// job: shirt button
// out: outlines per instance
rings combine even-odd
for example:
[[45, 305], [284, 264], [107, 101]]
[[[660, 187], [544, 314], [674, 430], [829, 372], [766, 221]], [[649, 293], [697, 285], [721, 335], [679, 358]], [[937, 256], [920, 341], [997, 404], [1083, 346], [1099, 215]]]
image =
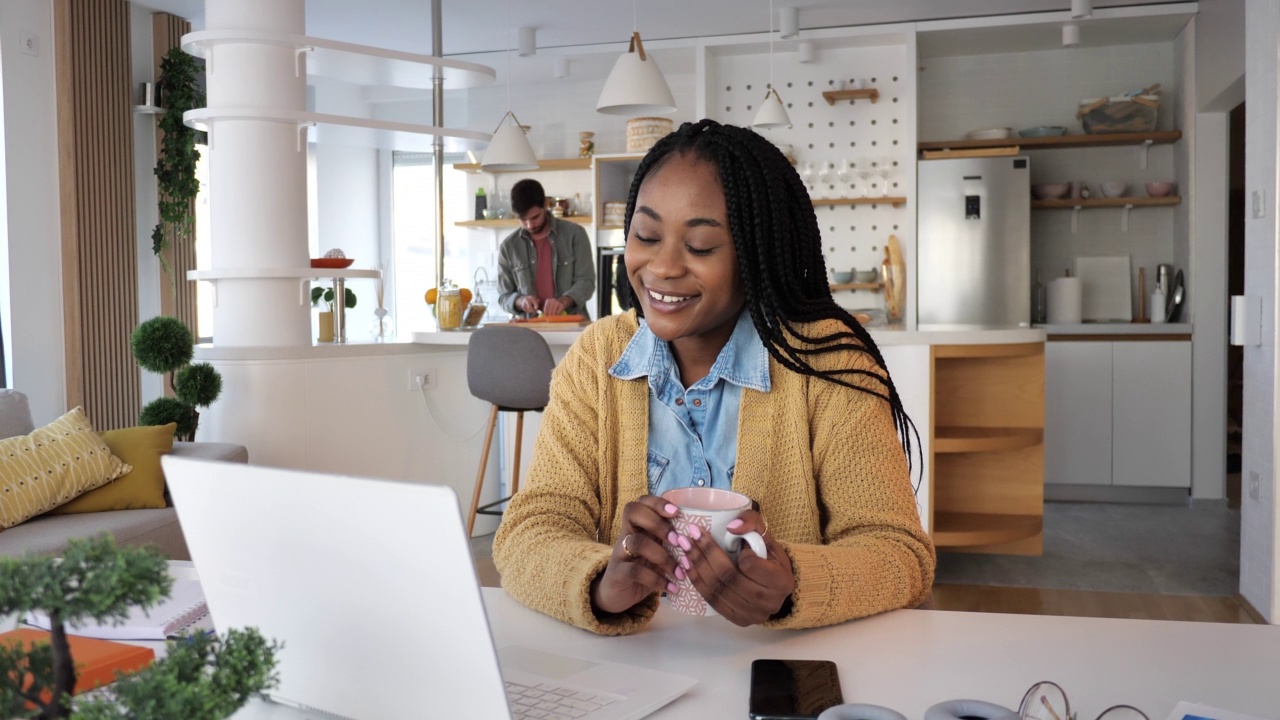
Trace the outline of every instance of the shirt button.
[[701, 487], [705, 486], [705, 480], [701, 478], [697, 480], [697, 484], [700, 488]]
[[684, 404], [684, 399], [682, 398], [676, 398], [675, 402], [677, 406], [683, 406]]
[[702, 401], [700, 399], [696, 399], [692, 402], [695, 407], [699, 407], [702, 405]]

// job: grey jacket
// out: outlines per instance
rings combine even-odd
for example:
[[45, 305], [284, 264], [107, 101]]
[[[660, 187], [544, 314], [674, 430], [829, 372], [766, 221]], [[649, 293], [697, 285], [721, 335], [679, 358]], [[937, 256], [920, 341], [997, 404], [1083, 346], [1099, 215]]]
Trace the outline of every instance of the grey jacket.
[[[553, 262], [555, 266], [554, 281], [557, 296], [569, 296], [576, 302], [575, 311], [585, 314], [589, 298], [594, 294], [596, 282], [592, 251], [585, 229], [577, 224], [556, 218], [550, 218], [551, 226], [550, 235]], [[515, 303], [520, 297], [536, 294], [535, 278], [536, 251], [528, 232], [521, 227], [502, 241], [499, 252], [499, 303], [508, 313], [517, 314]]]

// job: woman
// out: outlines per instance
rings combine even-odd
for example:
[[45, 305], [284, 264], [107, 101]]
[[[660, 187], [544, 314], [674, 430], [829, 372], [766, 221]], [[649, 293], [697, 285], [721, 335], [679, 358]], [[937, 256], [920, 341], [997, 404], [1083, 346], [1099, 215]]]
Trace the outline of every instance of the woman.
[[[627, 203], [625, 263], [636, 309], [589, 326], [556, 369], [527, 484], [509, 504], [494, 542], [494, 558], [506, 590], [531, 608], [599, 634], [625, 634], [641, 628], [656, 610], [659, 594], [687, 576], [715, 610], [736, 624], [791, 628], [820, 626], [920, 603], [931, 588], [935, 561], [933, 545], [921, 526], [910, 481], [911, 426], [877, 348], [863, 327], [830, 296], [816, 218], [801, 180], [779, 150], [752, 131], [704, 120], [686, 124], [654, 146], [639, 166]], [[658, 497], [666, 489], [695, 485], [730, 488], [756, 501], [732, 532], [761, 532], [769, 552], [764, 558], [744, 548], [736, 563], [706, 535], [677, 536], [671, 521], [677, 508]], [[686, 548], [686, 563], [678, 563], [662, 548], [663, 539]]]

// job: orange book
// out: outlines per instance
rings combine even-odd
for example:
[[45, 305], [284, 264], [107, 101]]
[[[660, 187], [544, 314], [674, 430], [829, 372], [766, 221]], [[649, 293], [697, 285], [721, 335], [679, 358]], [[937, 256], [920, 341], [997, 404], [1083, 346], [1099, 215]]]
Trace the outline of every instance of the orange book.
[[[128, 673], [135, 672], [149, 665], [155, 657], [153, 649], [111, 641], [73, 636], [68, 636], [70, 648], [77, 672], [77, 681], [72, 694], [80, 694], [94, 688], [114, 682], [117, 671]], [[0, 642], [8, 645], [20, 643], [29, 648], [36, 643], [49, 643], [50, 632], [25, 628], [0, 633]]]

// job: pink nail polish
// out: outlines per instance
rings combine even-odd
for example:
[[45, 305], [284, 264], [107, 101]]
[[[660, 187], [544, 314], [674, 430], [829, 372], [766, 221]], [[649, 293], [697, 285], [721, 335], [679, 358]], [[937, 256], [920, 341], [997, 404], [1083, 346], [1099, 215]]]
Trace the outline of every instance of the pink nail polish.
[[668, 514], [673, 515], [678, 514], [678, 507], [673, 504], [669, 503], [665, 505], [664, 509]]
[[691, 563], [686, 556], [679, 559], [679, 564], [686, 570], [691, 569]]
[[691, 549], [692, 544], [687, 537], [678, 536], [678, 543], [680, 547], [687, 551]]
[[677, 567], [674, 574], [678, 580], [685, 580], [685, 573], [682, 567]]
[[679, 588], [675, 583], [668, 583], [667, 588], [667, 592], [674, 594], [678, 592]]
[[743, 521], [740, 519], [735, 519], [728, 523], [726, 527], [731, 530], [735, 530], [739, 528], [743, 525]]
[[692, 525], [690, 528], [690, 534], [694, 540], [700, 539], [702, 535], [702, 531], [700, 527], [696, 525]]
[[668, 533], [667, 539], [670, 544], [674, 546], [679, 544], [678, 538], [677, 534], [673, 531]]

